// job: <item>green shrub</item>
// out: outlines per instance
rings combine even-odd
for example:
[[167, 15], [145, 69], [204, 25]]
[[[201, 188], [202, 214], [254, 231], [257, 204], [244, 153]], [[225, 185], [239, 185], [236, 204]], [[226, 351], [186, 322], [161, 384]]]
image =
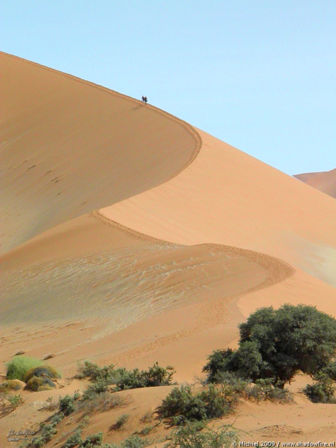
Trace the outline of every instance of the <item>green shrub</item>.
[[103, 439], [103, 435], [101, 432], [96, 434], [88, 436], [85, 440], [81, 442], [80, 448], [97, 448], [102, 446]]
[[88, 388], [84, 391], [82, 399], [85, 400], [92, 400], [98, 395], [107, 392], [108, 388], [108, 384], [105, 380], [101, 379], [98, 379], [92, 384], [88, 386]]
[[212, 382], [215, 383], [220, 384], [224, 384], [231, 387], [234, 392], [240, 395], [244, 395], [244, 393], [250, 381], [244, 380], [236, 375], [235, 373], [227, 371], [216, 372], [216, 380]]
[[51, 417], [49, 420], [49, 421], [51, 425], [56, 426], [64, 419], [65, 415], [63, 412], [58, 412], [52, 416]]
[[230, 426], [226, 426], [216, 431], [209, 429], [202, 431], [203, 427], [201, 427], [197, 424], [193, 423], [189, 423], [174, 432], [171, 443], [167, 447], [172, 448], [230, 448], [233, 444], [238, 442], [237, 436]]
[[62, 447], [63, 448], [72, 448], [81, 446], [82, 442], [83, 442], [81, 438], [81, 433], [80, 431], [76, 431], [75, 433], [70, 436]]
[[318, 377], [320, 373], [321, 374], [324, 375], [325, 375], [334, 381], [336, 381], [336, 361], [332, 361], [334, 362], [331, 362], [326, 366], [316, 375], [314, 375]]
[[74, 412], [75, 410], [75, 399], [69, 395], [67, 395], [65, 396], [59, 400], [59, 408], [60, 412], [67, 416]]
[[286, 389], [277, 387], [272, 384], [272, 380], [268, 379], [257, 380], [255, 384], [247, 386], [245, 390], [245, 394], [247, 399], [258, 401], [262, 401], [267, 400], [279, 402], [286, 403], [293, 401], [292, 394]]
[[34, 376], [29, 379], [25, 388], [25, 389], [33, 391], [38, 391], [49, 390], [56, 387], [55, 383], [52, 382], [49, 378], [43, 377], [38, 377]]
[[157, 426], [155, 425], [149, 425], [138, 431], [136, 431], [136, 434], [143, 435], [141, 436], [146, 436]]
[[11, 395], [7, 397], [8, 401], [9, 401], [13, 409], [16, 409], [19, 405], [23, 403], [23, 400], [20, 394], [16, 394], [18, 395]]
[[[101, 368], [97, 365], [86, 360], [83, 365], [79, 367], [79, 371], [78, 378], [88, 378], [99, 385], [91, 387], [87, 394], [88, 397], [95, 393], [95, 387], [102, 389], [104, 386], [106, 391], [108, 385], [116, 385], [115, 390], [120, 390], [147, 387], [159, 386], [172, 384], [172, 378], [175, 372], [173, 368], [169, 366], [165, 367], [161, 367], [157, 362], [146, 370], [141, 370], [137, 369], [129, 370], [122, 368], [115, 369], [113, 364]], [[105, 390], [101, 390], [98, 394]]]
[[175, 370], [172, 366], [168, 366], [164, 367], [159, 366], [158, 362], [155, 362], [153, 366], [149, 367], [147, 371], [143, 371], [142, 374], [145, 378], [145, 387], [152, 387], [172, 384], [172, 381]]
[[330, 316], [317, 310], [313, 307], [301, 305], [297, 306], [285, 305], [275, 311], [272, 307], [259, 309], [249, 317], [247, 321], [240, 325], [240, 340], [238, 350], [217, 350], [210, 356], [207, 365], [203, 368], [208, 374], [208, 382], [217, 382], [219, 373], [226, 371], [234, 372], [240, 377], [254, 381], [265, 378], [270, 378], [275, 386], [282, 387], [299, 371], [313, 375], [328, 365], [335, 355], [336, 351], [336, 320]]
[[124, 427], [127, 422], [129, 419], [129, 415], [127, 414], [122, 414], [117, 420], [110, 428], [110, 430], [119, 430]]
[[310, 400], [315, 403], [335, 403], [336, 401], [334, 393], [335, 392], [335, 388], [330, 378], [325, 377], [318, 382], [312, 385], [307, 385], [303, 391]]
[[22, 389], [22, 383], [18, 380], [8, 380], [1, 384], [0, 385], [0, 392], [2, 393], [6, 393], [10, 391], [16, 391]]
[[147, 445], [146, 441], [145, 441], [138, 436], [136, 435], [132, 435], [127, 439], [122, 442], [121, 447], [122, 448], [143, 448]]
[[211, 385], [206, 389], [199, 393], [193, 394], [190, 386], [184, 386], [174, 388], [166, 398], [162, 402], [156, 411], [160, 418], [172, 418], [171, 422], [176, 425], [184, 424], [188, 421], [200, 421], [208, 419], [221, 417], [231, 412], [237, 401], [237, 395], [231, 390], [223, 386], [217, 387]]
[[89, 361], [85, 361], [84, 364], [79, 366], [79, 373], [75, 376], [80, 379], [84, 378], [88, 378], [92, 381], [97, 381], [98, 379], [106, 381], [112, 383], [115, 372], [114, 365], [112, 364], [101, 368], [96, 364]]
[[42, 424], [41, 427], [41, 432], [38, 436], [33, 438], [31, 442], [29, 443], [27, 448], [40, 448], [47, 444], [57, 432], [56, 428], [55, 430], [55, 425], [49, 424]]
[[21, 356], [16, 356], [10, 361], [6, 364], [7, 368], [7, 379], [17, 379], [23, 381], [25, 374], [31, 369], [43, 365], [43, 361], [33, 358], [20, 355]]
[[35, 377], [44, 377], [52, 379], [55, 379], [60, 378], [60, 374], [57, 371], [57, 370], [52, 367], [47, 365], [40, 366], [34, 367], [30, 369], [25, 373], [24, 378], [24, 382], [28, 382], [30, 378]]

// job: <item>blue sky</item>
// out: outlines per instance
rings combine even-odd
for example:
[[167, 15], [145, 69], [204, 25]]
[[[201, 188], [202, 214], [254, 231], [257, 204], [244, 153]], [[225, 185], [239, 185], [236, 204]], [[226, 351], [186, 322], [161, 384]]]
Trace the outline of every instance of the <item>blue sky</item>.
[[177, 116], [289, 174], [334, 169], [336, 165], [336, 0], [90, 0], [10, 0], [0, 5], [0, 41], [2, 50], [103, 85], [136, 98], [147, 95], [151, 103]]

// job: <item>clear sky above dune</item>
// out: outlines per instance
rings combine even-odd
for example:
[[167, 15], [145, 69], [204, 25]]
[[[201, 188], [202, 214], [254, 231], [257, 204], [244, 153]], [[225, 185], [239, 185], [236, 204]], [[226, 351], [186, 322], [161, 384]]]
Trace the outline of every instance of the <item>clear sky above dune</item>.
[[334, 0], [283, 0], [279, 2], [264, 0], [214, 0], [210, 2], [197, 0], [127, 0], [120, 1], [100, 0], [94, 1], [80, 0], [49, 2], [38, 0], [12, 0], [1, 5], [0, 41], [2, 50], [81, 77], [137, 98], [144, 94], [148, 96], [151, 103], [205, 130], [256, 157], [290, 174], [313, 171], [330, 170], [336, 166], [335, 138], [336, 92], [335, 88], [336, 58], [336, 4]]

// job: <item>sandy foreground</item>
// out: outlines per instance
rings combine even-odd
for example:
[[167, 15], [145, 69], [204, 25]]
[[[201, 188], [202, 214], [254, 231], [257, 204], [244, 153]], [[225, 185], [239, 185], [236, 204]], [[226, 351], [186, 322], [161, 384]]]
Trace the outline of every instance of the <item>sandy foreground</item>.
[[[193, 382], [201, 373], [207, 357], [214, 349], [236, 345], [238, 336], [237, 324], [260, 306], [306, 303], [336, 316], [336, 200], [265, 164], [164, 112], [112, 91], [15, 57], [0, 52], [1, 88], [1, 171], [0, 198], [3, 211], [0, 218], [1, 258], [1, 361], [6, 363], [18, 350], [37, 357], [53, 354], [52, 364], [63, 372], [64, 389], [34, 393], [23, 392], [24, 405], [0, 419], [0, 447], [13, 446], [6, 438], [9, 429], [27, 429], [48, 416], [48, 412], [39, 410], [51, 394], [58, 396], [85, 387], [82, 383], [71, 379], [80, 360], [90, 359], [100, 364], [114, 363], [120, 366], [144, 368], [156, 361], [176, 368], [176, 381]], [[216, 426], [232, 422], [241, 432], [241, 440], [312, 441], [331, 441], [336, 438], [336, 405], [311, 404], [300, 391], [309, 379], [300, 375], [291, 387], [295, 394], [295, 404], [286, 405], [243, 402], [234, 416], [212, 423]], [[126, 407], [93, 415], [86, 433], [106, 432], [106, 441], [120, 441], [141, 426], [141, 416], [155, 408], [171, 389], [167, 387], [127, 391]], [[126, 430], [116, 435], [107, 429], [121, 413], [129, 413], [132, 418]], [[156, 428], [157, 441], [168, 429]], [[62, 446], [60, 441], [49, 446]]]

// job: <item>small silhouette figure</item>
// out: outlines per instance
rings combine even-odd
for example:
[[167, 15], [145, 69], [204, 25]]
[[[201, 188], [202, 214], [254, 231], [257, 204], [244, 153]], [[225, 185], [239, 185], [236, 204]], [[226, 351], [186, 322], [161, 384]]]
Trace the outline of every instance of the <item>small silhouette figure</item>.
[[142, 100], [146, 105], [148, 101], [148, 100], [147, 96], [142, 96]]

